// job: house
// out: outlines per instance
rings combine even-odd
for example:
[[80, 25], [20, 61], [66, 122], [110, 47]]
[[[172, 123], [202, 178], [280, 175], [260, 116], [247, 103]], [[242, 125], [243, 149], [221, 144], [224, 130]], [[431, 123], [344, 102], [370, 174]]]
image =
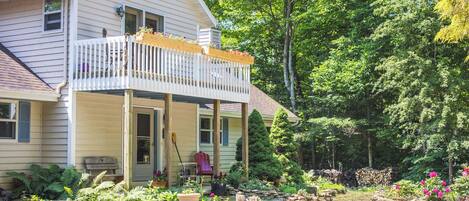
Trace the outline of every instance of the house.
[[[91, 156], [111, 156], [118, 160], [120, 172], [128, 183], [145, 182], [151, 178], [154, 170], [168, 169], [170, 183], [174, 181], [181, 167], [178, 154], [185, 165], [191, 165], [195, 152], [203, 151], [211, 154], [215, 171], [226, 171], [234, 161], [235, 145], [238, 138], [247, 139], [247, 116], [252, 109], [258, 109], [266, 118], [266, 125], [270, 124], [274, 111], [282, 106], [249, 83], [251, 58], [234, 52], [225, 52], [212, 48], [220, 46], [220, 32], [215, 29], [217, 22], [202, 0], [119, 0], [2, 0], [0, 7], [0, 187], [9, 187], [10, 179], [4, 175], [9, 171], [24, 171], [31, 163], [44, 164], [72, 165], [84, 169], [84, 158]], [[135, 35], [141, 26], [150, 27], [155, 31], [180, 37], [176, 39], [162, 35], [146, 34]], [[243, 156], [247, 159], [247, 146], [243, 146]], [[299, 118], [289, 111], [292, 122]], [[195, 41], [199, 44], [187, 43], [180, 39]], [[178, 152], [173, 143], [174, 138]]]

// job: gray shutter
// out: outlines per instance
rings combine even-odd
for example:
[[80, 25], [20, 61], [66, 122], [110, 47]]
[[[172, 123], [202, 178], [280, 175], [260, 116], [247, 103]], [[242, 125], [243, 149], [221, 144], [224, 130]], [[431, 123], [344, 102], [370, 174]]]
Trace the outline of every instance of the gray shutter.
[[31, 103], [26, 101], [20, 101], [19, 104], [18, 129], [18, 142], [21, 142], [25, 143], [30, 142], [30, 121], [31, 107]]
[[223, 146], [228, 146], [229, 144], [229, 123], [228, 118], [223, 118]]

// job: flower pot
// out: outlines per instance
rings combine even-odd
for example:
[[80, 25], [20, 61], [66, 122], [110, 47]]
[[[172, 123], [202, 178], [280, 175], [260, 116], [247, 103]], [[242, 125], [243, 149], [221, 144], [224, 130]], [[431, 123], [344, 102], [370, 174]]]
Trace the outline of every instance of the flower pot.
[[139, 33], [136, 37], [137, 42], [149, 45], [157, 46], [157, 47], [170, 49], [194, 53], [202, 53], [202, 47], [197, 44], [193, 44], [186, 41], [172, 38], [164, 36], [160, 34], [144, 33]]
[[164, 188], [168, 187], [168, 185], [167, 181], [159, 181], [153, 180], [152, 182], [152, 186], [155, 187], [160, 188]]
[[227, 189], [226, 184], [212, 183], [211, 186], [211, 192], [215, 193], [214, 194], [218, 196], [222, 196], [226, 195]]
[[250, 56], [251, 55], [238, 54], [234, 52], [227, 51], [221, 50], [214, 48], [208, 47], [204, 47], [204, 53], [209, 56], [212, 57], [228, 61], [240, 63], [249, 65], [254, 63], [254, 57]]
[[198, 201], [200, 197], [200, 194], [198, 193], [192, 193], [190, 194], [177, 194], [177, 196], [179, 200], [180, 201]]

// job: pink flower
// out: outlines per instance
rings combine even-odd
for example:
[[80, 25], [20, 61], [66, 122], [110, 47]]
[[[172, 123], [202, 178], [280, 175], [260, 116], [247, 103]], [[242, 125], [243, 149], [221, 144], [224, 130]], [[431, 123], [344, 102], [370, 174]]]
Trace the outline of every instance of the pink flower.
[[215, 195], [212, 191], [210, 194], [210, 197], [214, 197]]
[[434, 188], [433, 191], [435, 193], [439, 192], [440, 191], [436, 188]]
[[423, 189], [423, 192], [426, 196], [429, 192], [429, 190], [427, 189]]
[[437, 196], [440, 200], [443, 196], [443, 192], [439, 191], [438, 190]]
[[428, 176], [432, 178], [435, 177], [439, 176], [438, 175], [437, 172], [433, 171], [429, 173]]
[[443, 179], [442, 184], [442, 186], [447, 186], [446, 180], [445, 182]]
[[451, 192], [451, 189], [448, 187], [446, 187], [445, 192], [447, 193]]
[[420, 183], [423, 187], [424, 186], [426, 182], [425, 179], [424, 179], [420, 181]]
[[469, 172], [468, 171], [464, 171], [463, 173], [462, 171], [462, 176], [464, 176], [464, 177], [469, 175]]
[[399, 184], [396, 184], [395, 187], [396, 190], [400, 190], [400, 188], [401, 188]]

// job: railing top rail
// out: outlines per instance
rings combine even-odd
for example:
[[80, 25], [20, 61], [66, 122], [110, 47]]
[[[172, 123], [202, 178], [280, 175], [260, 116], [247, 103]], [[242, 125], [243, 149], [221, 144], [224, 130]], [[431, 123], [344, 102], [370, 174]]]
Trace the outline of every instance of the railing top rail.
[[100, 38], [86, 39], [78, 40], [74, 43], [77, 45], [80, 45], [94, 43], [99, 43], [116, 42], [124, 42], [126, 38], [126, 36], [115, 36], [113, 37]]

